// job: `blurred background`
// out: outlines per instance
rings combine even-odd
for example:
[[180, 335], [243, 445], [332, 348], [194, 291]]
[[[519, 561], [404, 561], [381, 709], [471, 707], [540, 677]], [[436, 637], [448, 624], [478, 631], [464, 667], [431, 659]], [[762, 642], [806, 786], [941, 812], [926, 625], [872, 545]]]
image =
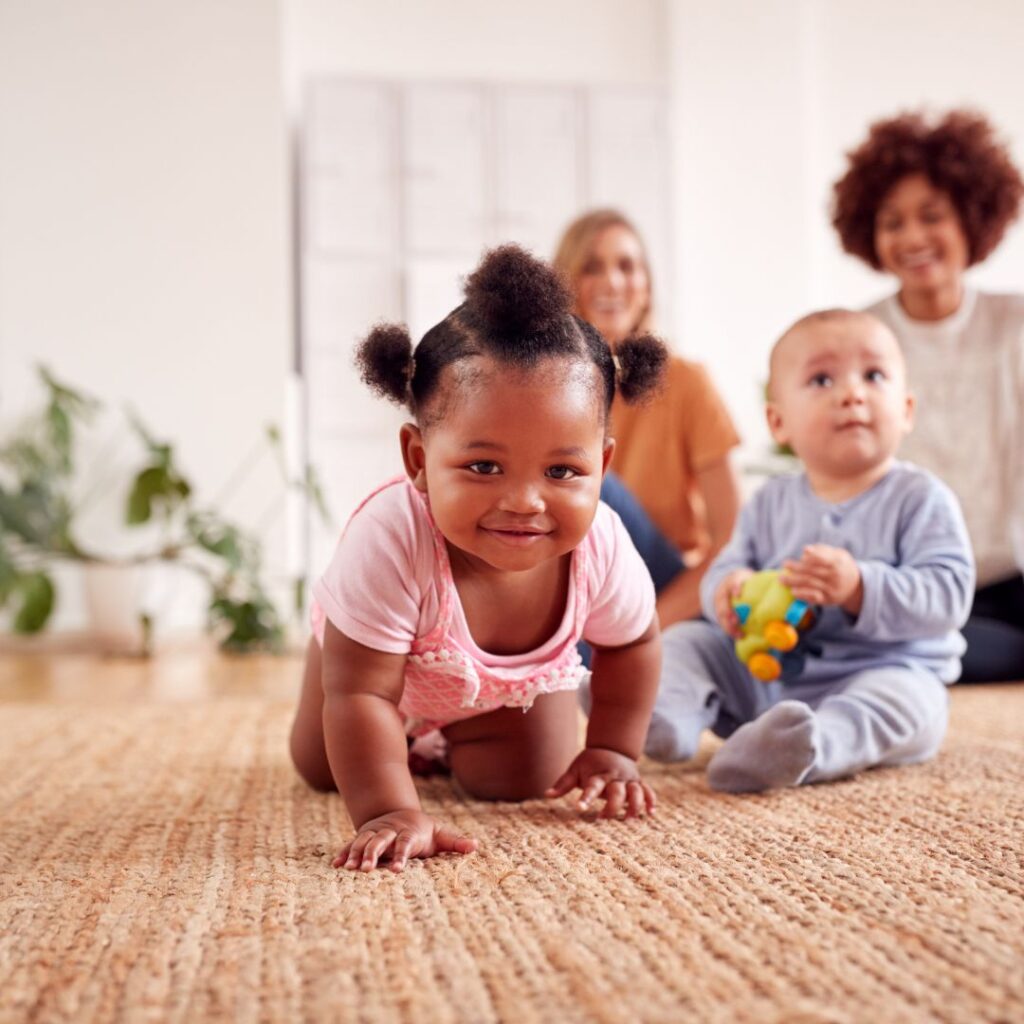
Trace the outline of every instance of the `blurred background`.
[[[514, 5], [465, 0], [151, 0], [0, 0], [0, 432], [7, 433], [44, 400], [35, 365], [106, 403], [106, 412], [81, 439], [81, 492], [91, 496], [75, 527], [93, 548], [115, 556], [161, 540], [124, 527], [122, 510], [136, 465], [154, 450], [122, 423], [129, 405], [184, 469], [195, 501], [210, 503], [260, 542], [270, 597], [288, 603], [294, 582], [322, 565], [348, 512], [373, 483], [398, 469], [397, 413], [365, 396], [350, 364], [354, 340], [378, 317], [405, 319], [418, 334], [457, 303], [460, 281], [486, 245], [513, 238], [549, 258], [562, 228], [583, 208], [613, 204], [635, 219], [650, 246], [658, 329], [678, 351], [707, 365], [744, 436], [743, 459], [753, 463], [769, 446], [760, 404], [768, 348], [781, 328], [814, 306], [866, 304], [891, 290], [886, 281], [842, 254], [828, 221], [829, 187], [871, 121], [907, 108], [971, 106], [988, 113], [1024, 164], [1024, 6], [1017, 0], [631, 0], [522, 0]], [[164, 580], [147, 597], [168, 628], [194, 628], [206, 615], [200, 580]], [[986, 288], [1020, 290], [1024, 281], [1024, 233], [1018, 225], [972, 279]], [[50, 630], [80, 629], [86, 609], [71, 568], [65, 567]], [[316, 467], [331, 515], [325, 526], [296, 485], [308, 460]], [[266, 424], [279, 425], [281, 445], [263, 444]]]

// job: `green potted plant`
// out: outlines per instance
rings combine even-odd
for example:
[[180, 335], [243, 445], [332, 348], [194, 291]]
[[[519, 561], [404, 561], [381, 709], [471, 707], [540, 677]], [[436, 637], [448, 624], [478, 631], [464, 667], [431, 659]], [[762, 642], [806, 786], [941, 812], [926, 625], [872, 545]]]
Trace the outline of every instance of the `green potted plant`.
[[[89, 548], [79, 538], [75, 525], [82, 508], [76, 487], [76, 435], [102, 408], [101, 402], [57, 380], [44, 366], [38, 369], [46, 397], [44, 406], [0, 443], [0, 607], [9, 609], [13, 631], [33, 634], [45, 628], [58, 598], [53, 569], [60, 562], [73, 562], [83, 566], [127, 569], [157, 563], [174, 564], [201, 578], [207, 587], [209, 626], [220, 634], [222, 648], [235, 651], [281, 650], [286, 623], [263, 581], [261, 544], [255, 537], [210, 506], [198, 502], [170, 444], [154, 436], [135, 413], [128, 414], [128, 425], [143, 447], [142, 464], [131, 471], [124, 485], [123, 522], [128, 528], [158, 527], [153, 544], [132, 554], [115, 557]], [[302, 492], [325, 519], [329, 519], [322, 492], [311, 466], [299, 481], [288, 478], [278, 429], [270, 426], [261, 444], [275, 453], [285, 486]], [[146, 612], [139, 612], [142, 651], [149, 651], [153, 624]], [[296, 608], [303, 603], [303, 580], [294, 580]]]

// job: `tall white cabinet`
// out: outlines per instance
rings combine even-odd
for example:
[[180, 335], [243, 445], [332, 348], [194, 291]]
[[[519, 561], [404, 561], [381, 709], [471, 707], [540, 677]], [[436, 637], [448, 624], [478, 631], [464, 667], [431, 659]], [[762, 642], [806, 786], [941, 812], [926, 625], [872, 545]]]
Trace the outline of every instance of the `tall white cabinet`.
[[[565, 224], [585, 208], [610, 205], [621, 209], [638, 224], [650, 248], [656, 284], [670, 278], [670, 193], [666, 95], [648, 88], [446, 82], [386, 82], [321, 78], [310, 84], [304, 104], [299, 148], [299, 365], [304, 391], [304, 428], [306, 453], [320, 474], [336, 523], [326, 530], [311, 516], [307, 528], [309, 570], [315, 576], [328, 561], [340, 529], [360, 499], [377, 483], [401, 470], [396, 436], [403, 414], [370, 394], [359, 381], [352, 362], [355, 345], [375, 321], [384, 319], [408, 322], [414, 341], [461, 301], [461, 282], [488, 246], [512, 240], [549, 259]], [[660, 290], [657, 305], [666, 320], [672, 298]]]

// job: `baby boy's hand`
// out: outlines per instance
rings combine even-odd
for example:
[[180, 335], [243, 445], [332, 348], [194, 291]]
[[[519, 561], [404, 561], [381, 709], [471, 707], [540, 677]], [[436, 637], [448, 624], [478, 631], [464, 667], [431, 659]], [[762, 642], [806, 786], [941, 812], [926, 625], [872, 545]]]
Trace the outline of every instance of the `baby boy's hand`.
[[795, 597], [812, 604], [827, 605], [838, 605], [854, 617], [859, 614], [863, 600], [863, 584], [859, 567], [849, 552], [844, 549], [821, 544], [813, 544], [805, 547], [799, 561], [789, 560], [784, 562], [780, 581], [789, 586]]
[[630, 758], [613, 750], [587, 747], [577, 756], [567, 770], [544, 795], [550, 798], [562, 796], [576, 788], [583, 790], [576, 806], [581, 811], [587, 811], [595, 799], [603, 799], [605, 803], [599, 818], [616, 818], [624, 813], [625, 817], [639, 817], [654, 811], [656, 799], [652, 790], [641, 778], [636, 762]]
[[716, 591], [714, 603], [716, 617], [723, 630], [732, 637], [737, 638], [742, 635], [740, 623], [732, 604], [732, 600], [739, 597], [743, 584], [755, 573], [747, 568], [741, 568], [733, 571], [723, 578]]
[[402, 810], [380, 816], [364, 823], [353, 840], [344, 847], [332, 863], [334, 868], [343, 867], [351, 870], [372, 871], [381, 860], [388, 860], [392, 871], [402, 871], [409, 858], [427, 858], [443, 852], [470, 853], [476, 849], [477, 841], [462, 834], [449, 827], [441, 825], [424, 812], [412, 810]]

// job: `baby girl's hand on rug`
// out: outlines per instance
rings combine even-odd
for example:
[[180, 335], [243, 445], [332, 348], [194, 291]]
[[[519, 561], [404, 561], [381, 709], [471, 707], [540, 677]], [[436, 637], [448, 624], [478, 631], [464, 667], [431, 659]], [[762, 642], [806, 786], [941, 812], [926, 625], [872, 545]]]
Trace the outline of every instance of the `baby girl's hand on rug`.
[[854, 617], [859, 614], [863, 601], [863, 583], [858, 565], [850, 553], [844, 549], [822, 544], [814, 544], [804, 547], [800, 561], [788, 560], [783, 564], [782, 582], [792, 590], [794, 597], [812, 604], [825, 605], [838, 605]]
[[742, 634], [739, 619], [732, 604], [732, 600], [739, 597], [744, 583], [754, 574], [752, 570], [744, 567], [733, 571], [723, 578], [719, 584], [715, 593], [714, 605], [716, 617], [720, 625], [726, 633], [735, 638], [739, 638]]
[[587, 811], [596, 799], [603, 799], [605, 803], [599, 818], [616, 818], [624, 813], [625, 817], [639, 817], [654, 812], [656, 799], [652, 789], [641, 778], [636, 762], [627, 756], [609, 749], [588, 747], [577, 756], [567, 770], [544, 795], [549, 798], [560, 797], [577, 788], [583, 791], [576, 804], [579, 811]]
[[428, 858], [441, 853], [452, 852], [462, 854], [473, 852], [477, 847], [476, 840], [462, 834], [449, 826], [442, 825], [420, 810], [402, 810], [379, 816], [364, 823], [353, 840], [344, 847], [332, 864], [335, 868], [344, 867], [350, 870], [372, 871], [383, 859], [389, 861], [391, 870], [401, 872], [410, 858]]

